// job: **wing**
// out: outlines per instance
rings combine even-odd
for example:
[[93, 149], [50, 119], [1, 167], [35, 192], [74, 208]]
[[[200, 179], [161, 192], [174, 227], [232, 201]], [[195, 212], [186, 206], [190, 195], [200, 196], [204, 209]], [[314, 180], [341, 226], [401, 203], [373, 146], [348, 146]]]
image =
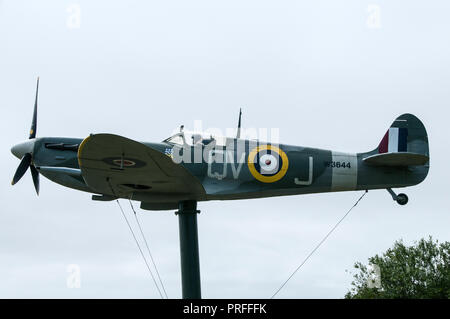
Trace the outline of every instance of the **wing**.
[[82, 175], [87, 185], [96, 192], [112, 196], [129, 198], [132, 194], [136, 200], [151, 201], [172, 201], [188, 199], [200, 199], [205, 193], [204, 189], [199, 180], [181, 165], [174, 163], [170, 157], [153, 148], [136, 141], [123, 137], [111, 134], [97, 134], [88, 136], [80, 145], [78, 155], [78, 160]]

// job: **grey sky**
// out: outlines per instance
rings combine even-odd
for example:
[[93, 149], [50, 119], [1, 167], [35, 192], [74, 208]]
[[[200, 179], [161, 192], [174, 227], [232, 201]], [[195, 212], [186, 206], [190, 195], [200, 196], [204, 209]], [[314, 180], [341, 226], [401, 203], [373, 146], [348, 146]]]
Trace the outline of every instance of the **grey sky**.
[[[10, 152], [11, 145], [26, 140], [31, 120], [36, 76], [41, 77], [37, 136], [57, 136], [86, 137], [89, 133], [110, 132], [145, 141], [161, 141], [181, 124], [191, 129], [195, 120], [202, 120], [204, 126], [225, 129], [236, 125], [239, 107], [243, 107], [243, 127], [279, 128], [281, 143], [357, 152], [374, 149], [396, 116], [406, 112], [413, 113], [425, 123], [430, 141], [431, 167], [428, 177], [421, 185], [404, 190], [411, 200], [406, 207], [395, 204], [386, 191], [371, 191], [336, 231], [280, 293], [279, 298], [341, 298], [350, 286], [352, 265], [386, 249], [401, 237], [409, 244], [429, 234], [441, 241], [450, 240], [450, 215], [448, 206], [449, 154], [450, 52], [449, 1], [169, 1], [4, 1], [0, 2], [0, 105], [2, 110], [0, 150], [3, 165], [0, 175], [1, 212], [0, 217], [0, 297], [87, 298], [115, 297], [158, 298], [157, 293], [116, 204], [92, 202], [89, 194], [64, 188], [42, 178], [40, 198], [35, 195], [29, 173], [13, 188], [10, 181], [19, 162]], [[240, 201], [200, 203], [199, 227], [203, 297], [267, 298], [271, 295], [361, 194], [350, 192]], [[139, 212], [170, 297], [181, 297], [178, 240], [178, 222], [173, 212]], [[81, 289], [67, 289], [68, 264], [78, 264], [81, 269]], [[67, 28], [69, 4], [78, 4], [81, 11], [80, 28]], [[380, 28], [368, 28], [369, 5], [379, 5]], [[130, 214], [128, 203], [122, 204]]]

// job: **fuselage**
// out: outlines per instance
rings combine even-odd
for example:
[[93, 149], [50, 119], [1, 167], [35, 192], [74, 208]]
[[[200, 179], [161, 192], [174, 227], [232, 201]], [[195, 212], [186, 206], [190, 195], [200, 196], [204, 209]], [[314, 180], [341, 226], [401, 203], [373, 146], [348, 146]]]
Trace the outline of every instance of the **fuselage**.
[[[176, 160], [198, 179], [203, 186], [205, 193], [196, 200], [219, 200], [242, 199], [301, 194], [404, 187], [418, 184], [426, 178], [429, 169], [428, 165], [401, 167], [371, 166], [364, 162], [363, 158], [375, 154], [376, 150], [364, 153], [349, 153], [305, 147], [280, 144], [276, 145], [258, 141], [227, 138], [219, 145], [202, 144], [178, 146], [168, 142], [156, 143], [142, 143]], [[82, 175], [75, 173], [79, 170], [78, 149], [83, 140], [82, 138], [40, 137], [32, 140], [26, 145], [33, 144], [33, 161], [40, 173], [53, 182], [78, 190], [96, 194], [97, 192], [86, 184]], [[158, 193], [154, 202], [161, 198], [161, 202], [166, 202], [168, 197]], [[12, 152], [18, 157], [24, 156], [19, 146]], [[135, 189], [138, 196], [140, 191]], [[181, 154], [176, 156], [182, 148]]]

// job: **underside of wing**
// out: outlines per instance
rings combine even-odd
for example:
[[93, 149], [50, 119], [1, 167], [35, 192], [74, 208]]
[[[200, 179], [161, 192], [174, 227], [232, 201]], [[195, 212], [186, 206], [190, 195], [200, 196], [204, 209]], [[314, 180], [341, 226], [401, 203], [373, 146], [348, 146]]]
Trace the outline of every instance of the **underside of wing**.
[[136, 141], [123, 137], [111, 134], [95, 134], [88, 137], [81, 143], [78, 153], [78, 160], [82, 175], [87, 185], [96, 192], [116, 197], [131, 198], [145, 202], [175, 202], [182, 200], [195, 199], [199, 200], [203, 198], [205, 193], [200, 181], [181, 165], [173, 162], [171, 158], [158, 150]]

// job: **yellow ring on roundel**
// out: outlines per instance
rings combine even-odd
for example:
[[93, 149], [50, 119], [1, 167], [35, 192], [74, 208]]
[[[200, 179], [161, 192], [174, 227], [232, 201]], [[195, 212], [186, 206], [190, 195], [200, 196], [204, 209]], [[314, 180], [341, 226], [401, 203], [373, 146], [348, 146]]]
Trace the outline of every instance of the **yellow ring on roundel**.
[[[248, 165], [250, 172], [254, 178], [262, 182], [267, 183], [272, 183], [277, 181], [281, 179], [286, 174], [289, 164], [288, 158], [285, 152], [279, 148], [275, 146], [271, 145], [262, 145], [257, 147], [256, 147], [249, 153], [248, 160]], [[282, 160], [282, 166], [280, 170], [277, 174], [270, 176], [265, 176], [259, 173], [256, 169], [254, 164], [254, 160], [256, 156], [259, 152], [265, 150], [270, 150], [278, 153]]]

